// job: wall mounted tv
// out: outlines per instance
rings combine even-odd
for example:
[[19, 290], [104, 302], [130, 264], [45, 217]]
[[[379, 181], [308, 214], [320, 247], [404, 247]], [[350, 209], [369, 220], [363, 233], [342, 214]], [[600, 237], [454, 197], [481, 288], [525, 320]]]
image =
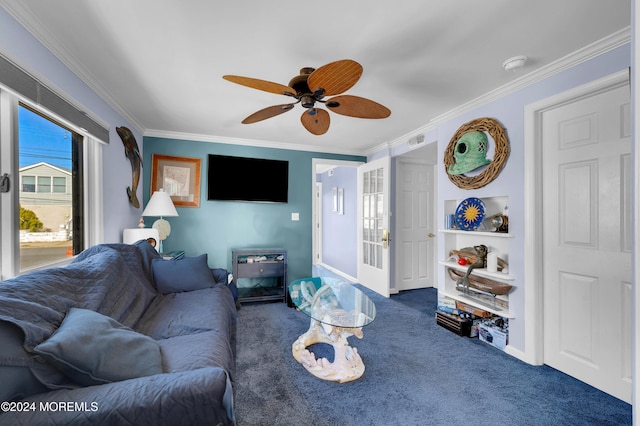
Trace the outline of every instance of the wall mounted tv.
[[208, 171], [208, 200], [240, 201], [286, 203], [288, 202], [288, 161], [229, 156], [209, 154]]

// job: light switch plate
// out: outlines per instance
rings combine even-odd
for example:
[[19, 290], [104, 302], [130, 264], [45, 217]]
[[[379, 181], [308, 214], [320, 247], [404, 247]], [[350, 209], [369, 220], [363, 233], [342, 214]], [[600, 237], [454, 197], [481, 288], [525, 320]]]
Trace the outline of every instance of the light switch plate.
[[294, 221], [299, 221], [299, 213], [292, 213], [291, 216], [291, 220]]

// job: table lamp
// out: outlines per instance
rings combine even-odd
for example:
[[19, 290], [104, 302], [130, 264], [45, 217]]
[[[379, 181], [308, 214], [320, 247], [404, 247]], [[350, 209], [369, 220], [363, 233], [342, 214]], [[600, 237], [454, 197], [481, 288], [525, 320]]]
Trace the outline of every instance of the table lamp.
[[174, 217], [179, 215], [168, 193], [164, 192], [163, 188], [153, 193], [147, 205], [142, 214], [143, 217], [153, 216], [161, 218], [153, 223], [152, 228], [158, 229], [159, 237], [159, 252], [163, 254], [163, 241], [170, 235], [171, 229], [169, 222], [162, 218], [165, 217]]

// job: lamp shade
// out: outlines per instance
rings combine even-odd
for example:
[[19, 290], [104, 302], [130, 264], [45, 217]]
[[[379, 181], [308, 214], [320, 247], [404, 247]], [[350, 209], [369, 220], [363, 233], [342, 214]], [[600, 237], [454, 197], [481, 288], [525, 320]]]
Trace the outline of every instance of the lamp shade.
[[177, 211], [168, 193], [164, 192], [163, 188], [153, 193], [147, 205], [142, 214], [142, 216], [167, 217], [178, 216]]
[[[132, 244], [140, 240], [152, 238], [157, 242], [160, 241], [158, 229], [152, 228], [133, 228], [129, 229], [124, 229], [123, 234], [123, 243], [128, 244]], [[158, 245], [152, 244], [156, 249], [157, 252], [159, 250]]]

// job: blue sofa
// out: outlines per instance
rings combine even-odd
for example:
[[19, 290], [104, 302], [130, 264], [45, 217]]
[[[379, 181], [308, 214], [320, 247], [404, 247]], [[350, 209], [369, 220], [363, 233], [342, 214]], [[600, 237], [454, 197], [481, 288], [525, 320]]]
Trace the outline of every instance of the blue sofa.
[[97, 245], [84, 251], [69, 265], [30, 273], [0, 282], [0, 424], [25, 425], [44, 424], [161, 425], [197, 424], [228, 425], [235, 424], [233, 406], [233, 383], [235, 374], [236, 308], [226, 269], [209, 269], [206, 255], [166, 261], [144, 240], [132, 245], [122, 244]]

